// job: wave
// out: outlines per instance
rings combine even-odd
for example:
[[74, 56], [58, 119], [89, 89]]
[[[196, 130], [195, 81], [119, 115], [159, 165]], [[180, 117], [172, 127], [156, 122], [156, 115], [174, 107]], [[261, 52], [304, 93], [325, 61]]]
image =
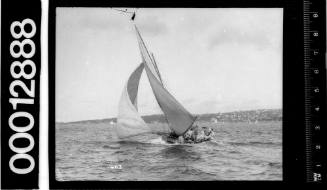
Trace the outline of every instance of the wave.
[[228, 153], [233, 154], [241, 154], [241, 152], [236, 150], [230, 150], [232, 151], [228, 151]]
[[278, 162], [271, 162], [267, 164], [269, 165], [268, 166], [272, 167], [273, 168], [279, 169], [282, 168], [282, 163]]
[[[226, 123], [219, 129], [215, 128], [215, 135], [213, 140], [197, 144], [171, 144], [166, 142], [165, 138], [161, 138], [166, 134], [148, 134], [140, 136], [136, 136], [134, 142], [129, 139], [122, 140], [114, 138], [115, 134], [113, 130], [106, 125], [96, 123], [91, 125], [90, 124], [69, 126], [63, 130], [59, 127], [56, 134], [56, 177], [60, 180], [134, 180], [159, 180], [163, 181], [188, 180], [268, 180], [278, 180], [282, 179], [282, 138], [281, 130], [267, 134], [276, 128], [264, 128], [259, 126], [256, 128], [251, 128], [246, 125], [235, 123], [230, 124]], [[116, 165], [121, 165], [123, 169], [110, 169]], [[254, 131], [262, 131], [262, 134], [256, 133]]]
[[152, 144], [167, 145], [175, 145], [170, 143], [169, 143], [162, 139], [162, 137], [157, 138], [153, 139], [152, 139], [148, 142]]
[[101, 148], [108, 149], [120, 149], [120, 146], [114, 145], [105, 145]]
[[253, 141], [249, 142], [228, 142], [228, 144], [238, 146], [254, 146], [267, 145], [276, 146], [280, 146], [283, 144], [280, 142], [262, 142], [256, 141]]

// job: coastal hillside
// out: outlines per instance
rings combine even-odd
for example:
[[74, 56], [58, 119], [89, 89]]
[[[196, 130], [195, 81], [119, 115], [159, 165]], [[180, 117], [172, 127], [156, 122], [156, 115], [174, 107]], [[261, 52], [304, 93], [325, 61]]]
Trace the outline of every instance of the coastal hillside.
[[[214, 113], [195, 115], [198, 117], [196, 121], [203, 122], [248, 122], [271, 121], [282, 121], [282, 110], [280, 109], [259, 109], [257, 110], [239, 111], [220, 113]], [[166, 122], [164, 115], [160, 114], [156, 114], [154, 115], [150, 115], [142, 116], [143, 119], [148, 123], [153, 123], [155, 122], [162, 123]], [[72, 123], [77, 123], [81, 122], [86, 123], [88, 122], [93, 123], [112, 122], [116, 122], [116, 118], [107, 118], [109, 119], [87, 120], [83, 121], [69, 122]]]

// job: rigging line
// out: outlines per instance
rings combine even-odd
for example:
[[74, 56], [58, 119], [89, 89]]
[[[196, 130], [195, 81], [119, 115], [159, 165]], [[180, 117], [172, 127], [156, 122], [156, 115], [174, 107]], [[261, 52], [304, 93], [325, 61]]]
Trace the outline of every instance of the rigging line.
[[151, 59], [152, 57], [154, 67], [157, 73], [159, 78], [162, 85], [164, 86], [163, 83], [162, 78], [157, 65], [155, 58], [153, 53], [151, 53]]
[[124, 10], [122, 10], [114, 8], [111, 9], [121, 12], [128, 13], [132, 14], [135, 13], [137, 12], [131, 12], [126, 10], [128, 9]]
[[[155, 69], [157, 69], [154, 62], [155, 61], [153, 55], [153, 53], [150, 53], [147, 48], [144, 41], [143, 42], [143, 38], [142, 38], [136, 25], [134, 23], [134, 26], [136, 30], [138, 38], [141, 42], [141, 43], [145, 50], [147, 55], [150, 59], [151, 63], [154, 67], [158, 76], [161, 79], [159, 79], [162, 85], [163, 85], [161, 78], [160, 73], [157, 72], [160, 72]], [[144, 57], [143, 56], [141, 49], [140, 47], [141, 54], [144, 61], [146, 62]]]

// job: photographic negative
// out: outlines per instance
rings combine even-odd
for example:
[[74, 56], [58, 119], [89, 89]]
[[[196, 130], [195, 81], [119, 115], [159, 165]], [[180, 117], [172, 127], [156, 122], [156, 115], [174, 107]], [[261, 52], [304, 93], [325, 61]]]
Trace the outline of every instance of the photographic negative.
[[321, 0], [209, 1], [167, 1], [50, 0], [21, 2], [14, 0], [2, 0], [1, 5], [1, 189], [57, 189], [174, 188], [197, 187], [229, 185], [283, 184], [305, 182], [316, 184], [326, 182], [326, 156], [324, 136], [326, 121], [326, 1]]
[[282, 114], [283, 22], [283, 8], [183, 8], [67, 7], [56, 7], [55, 56], [55, 176], [57, 181], [171, 181], [282, 180]]

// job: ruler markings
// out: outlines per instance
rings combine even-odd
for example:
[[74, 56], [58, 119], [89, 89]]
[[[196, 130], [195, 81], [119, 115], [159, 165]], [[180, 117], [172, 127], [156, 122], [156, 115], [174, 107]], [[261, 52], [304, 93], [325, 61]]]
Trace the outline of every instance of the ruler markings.
[[[320, 52], [319, 49], [320, 38], [317, 38], [320, 36], [319, 21], [321, 16], [319, 11], [313, 7], [313, 3], [317, 3], [317, 1], [309, 0], [303, 0], [303, 10], [304, 50], [304, 77], [305, 103], [305, 143], [305, 155], [306, 177], [308, 182], [312, 182], [317, 181], [317, 176], [319, 172], [316, 171], [314, 166], [321, 166], [321, 164], [317, 165], [312, 161], [317, 160], [314, 154], [317, 150], [316, 145], [312, 145], [314, 141], [317, 144], [321, 144], [314, 138], [313, 133], [318, 131], [314, 128], [320, 116], [319, 110], [315, 109], [320, 107], [319, 102], [315, 102], [314, 98], [316, 98], [318, 94], [314, 89], [319, 86], [316, 82], [313, 82], [318, 73], [313, 74], [313, 70], [320, 69], [316, 67], [312, 69], [313, 64], [317, 64], [318, 59], [313, 59], [313, 57], [316, 57], [316, 52]], [[313, 88], [312, 84], [316, 84]], [[319, 47], [317, 48], [311, 48], [313, 47]]]

